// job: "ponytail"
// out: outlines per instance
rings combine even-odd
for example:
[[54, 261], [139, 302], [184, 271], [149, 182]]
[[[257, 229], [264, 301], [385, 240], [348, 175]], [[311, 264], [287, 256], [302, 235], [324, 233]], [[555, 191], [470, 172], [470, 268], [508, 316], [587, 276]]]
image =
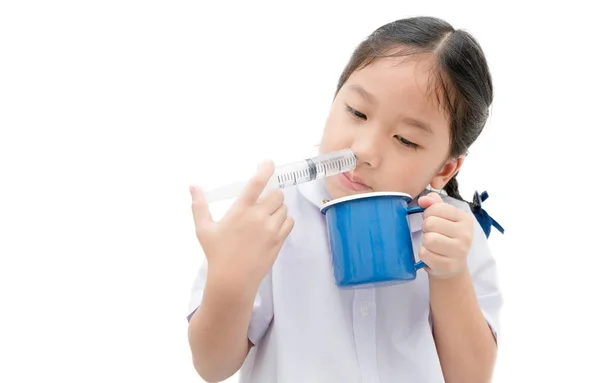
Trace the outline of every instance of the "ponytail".
[[459, 187], [458, 182], [456, 178], [456, 173], [443, 188], [444, 191], [451, 197], [459, 200], [464, 201], [459, 192]]

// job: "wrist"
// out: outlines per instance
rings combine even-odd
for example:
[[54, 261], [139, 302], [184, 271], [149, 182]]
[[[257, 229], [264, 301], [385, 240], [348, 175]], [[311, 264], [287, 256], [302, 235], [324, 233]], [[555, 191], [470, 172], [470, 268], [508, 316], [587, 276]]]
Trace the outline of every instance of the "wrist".
[[471, 282], [471, 277], [468, 268], [465, 266], [463, 269], [457, 272], [450, 275], [440, 276], [433, 276], [429, 278], [430, 284], [431, 285], [439, 286], [445, 288], [452, 288], [455, 286], [463, 286], [466, 284]]
[[445, 273], [435, 272], [429, 272], [429, 279], [430, 281], [442, 284], [451, 284], [470, 279], [470, 274], [466, 262], [460, 267]]
[[260, 285], [261, 280], [257, 280], [247, 273], [245, 273], [227, 268], [212, 267], [209, 265], [207, 272], [207, 278], [205, 291], [218, 297], [238, 299], [254, 299]]
[[441, 328], [450, 328], [458, 333], [471, 331], [475, 328], [490, 329], [479, 304], [474, 284], [469, 271], [465, 270], [463, 273], [455, 275], [454, 277], [440, 280], [430, 280], [429, 286], [430, 294], [430, 306], [434, 327]]

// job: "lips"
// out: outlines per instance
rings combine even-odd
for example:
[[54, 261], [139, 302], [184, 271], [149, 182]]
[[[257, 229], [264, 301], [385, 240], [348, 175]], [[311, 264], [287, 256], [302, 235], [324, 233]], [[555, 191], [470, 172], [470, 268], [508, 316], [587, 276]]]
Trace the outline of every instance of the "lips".
[[364, 181], [352, 173], [347, 172], [339, 175], [339, 180], [342, 185], [347, 188], [354, 191], [365, 191], [370, 190], [370, 187], [364, 183]]

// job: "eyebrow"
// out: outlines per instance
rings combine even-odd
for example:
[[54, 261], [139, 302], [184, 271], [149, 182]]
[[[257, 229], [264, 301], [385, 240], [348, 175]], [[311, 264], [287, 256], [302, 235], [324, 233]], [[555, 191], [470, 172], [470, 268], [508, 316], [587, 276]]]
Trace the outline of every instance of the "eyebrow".
[[402, 120], [405, 124], [412, 126], [421, 130], [428, 134], [433, 135], [433, 132], [429, 124], [417, 119], [409, 117], [403, 117]]
[[375, 96], [367, 91], [359, 85], [350, 85], [348, 88], [356, 92], [360, 95], [367, 101], [373, 104], [376, 104], [376, 101]]

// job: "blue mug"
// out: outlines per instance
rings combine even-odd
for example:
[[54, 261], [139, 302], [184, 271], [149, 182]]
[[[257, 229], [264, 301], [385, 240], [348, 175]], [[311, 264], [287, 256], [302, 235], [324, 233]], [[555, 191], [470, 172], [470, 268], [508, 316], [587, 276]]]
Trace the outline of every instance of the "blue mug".
[[417, 270], [426, 266], [422, 261], [415, 262], [410, 228], [408, 218], [410, 214], [423, 212], [423, 208], [416, 206], [408, 206], [412, 199], [408, 194], [393, 192], [374, 192], [349, 196], [327, 202], [321, 209], [321, 213], [325, 215], [333, 266], [335, 282], [341, 288], [371, 287], [377, 285], [388, 285], [409, 282], [416, 278]]

